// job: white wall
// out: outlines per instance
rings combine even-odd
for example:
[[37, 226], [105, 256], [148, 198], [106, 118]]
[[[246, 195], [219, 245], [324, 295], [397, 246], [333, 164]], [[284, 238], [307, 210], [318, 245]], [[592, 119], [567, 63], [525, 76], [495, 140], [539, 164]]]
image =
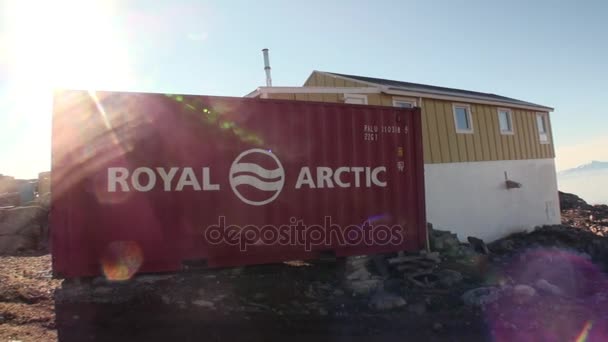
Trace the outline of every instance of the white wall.
[[[560, 216], [558, 194], [554, 159], [532, 159], [523, 160], [430, 164], [425, 164], [425, 186], [427, 219], [435, 228], [449, 230], [458, 234], [459, 240], [466, 241], [467, 236], [474, 236], [489, 242], [516, 231], [530, 230], [539, 225], [560, 223]], [[505, 183], [505, 170], [509, 179], [521, 183], [521, 188], [507, 189]]]

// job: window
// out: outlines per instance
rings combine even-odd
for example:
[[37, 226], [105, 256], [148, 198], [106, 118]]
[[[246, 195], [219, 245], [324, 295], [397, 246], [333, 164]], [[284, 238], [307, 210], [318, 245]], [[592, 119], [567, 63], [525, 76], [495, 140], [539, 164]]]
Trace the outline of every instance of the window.
[[512, 120], [512, 114], [511, 110], [502, 108], [498, 108], [498, 117], [499, 127], [501, 134], [512, 134], [514, 133]]
[[548, 136], [548, 118], [546, 113], [537, 113], [536, 116], [537, 126], [539, 135], [539, 139], [541, 143], [549, 143]]
[[344, 94], [344, 103], [351, 104], [367, 104], [367, 96], [365, 95], [351, 94]]
[[406, 99], [394, 98], [393, 101], [393, 105], [394, 107], [405, 108], [412, 108], [416, 106], [416, 101], [412, 99]]
[[473, 128], [470, 107], [469, 105], [459, 104], [454, 104], [453, 107], [454, 118], [456, 127], [456, 133], [473, 133]]

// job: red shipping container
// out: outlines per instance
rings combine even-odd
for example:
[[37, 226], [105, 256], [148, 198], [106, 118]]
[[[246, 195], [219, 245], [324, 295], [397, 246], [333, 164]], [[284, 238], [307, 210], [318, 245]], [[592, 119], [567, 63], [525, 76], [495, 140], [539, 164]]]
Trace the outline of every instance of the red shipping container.
[[209, 266], [229, 266], [316, 258], [327, 251], [342, 256], [423, 249], [426, 243], [421, 121], [420, 110], [375, 106], [241, 98], [113, 92], [57, 91], [54, 100], [52, 151], [52, 196], [51, 229], [53, 269], [56, 276], [75, 277], [103, 274], [111, 279], [126, 279], [138, 272], [178, 271], [186, 260], [205, 260]]

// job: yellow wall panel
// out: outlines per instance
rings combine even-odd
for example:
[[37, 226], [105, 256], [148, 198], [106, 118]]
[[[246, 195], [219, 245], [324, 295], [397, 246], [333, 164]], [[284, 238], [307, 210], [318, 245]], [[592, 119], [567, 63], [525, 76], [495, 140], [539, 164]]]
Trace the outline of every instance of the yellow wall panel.
[[[474, 130], [474, 134], [462, 134], [456, 133], [453, 111], [452, 102], [425, 98], [422, 102], [422, 119], [424, 159], [426, 163], [443, 163], [477, 161], [551, 158], [555, 156], [550, 119], [548, 120], [549, 144], [540, 144], [536, 122], [536, 113], [532, 111], [512, 109], [512, 122], [514, 129], [514, 135], [504, 135], [500, 133], [498, 121], [497, 110], [495, 106], [476, 104], [471, 104], [471, 112]], [[337, 93], [311, 94], [300, 93], [298, 94], [269, 94], [268, 98], [291, 100], [341, 103], [344, 101], [343, 94]], [[359, 87], [363, 85], [354, 82], [319, 74], [315, 74], [307, 80], [307, 85], [316, 86]], [[370, 105], [393, 106], [393, 96], [385, 94], [366, 94]]]
[[[428, 119], [426, 113], [426, 107], [421, 108], [423, 139], [423, 145], [424, 163], [432, 163], [432, 150], [430, 144], [430, 135], [428, 123]], [[383, 103], [385, 100], [383, 95], [383, 97]]]
[[435, 133], [439, 135], [439, 139], [441, 146], [442, 161], [452, 162], [456, 162], [460, 160], [458, 144], [454, 144], [456, 138], [453, 117], [450, 106], [445, 103], [431, 101], [434, 102], [432, 108], [436, 111], [436, 116], [438, 129]]
[[392, 106], [392, 96], [384, 95], [386, 94], [381, 94], [381, 105], [386, 106]]
[[436, 112], [433, 102], [429, 101], [425, 106], [429, 127], [429, 133], [431, 145], [432, 153], [432, 163], [440, 163], [444, 160], [449, 160], [449, 155], [443, 156], [441, 149], [440, 133], [439, 128]]
[[367, 94], [368, 102], [369, 105], [378, 105], [378, 106], [382, 105], [380, 94]]
[[480, 122], [481, 122], [479, 117], [483, 115], [483, 113], [478, 113], [475, 107], [471, 106], [473, 126], [474, 130], [473, 139], [473, 146], [475, 159], [476, 161], [480, 160], [484, 160], [482, 149], [482, 145], [481, 134], [483, 130]]

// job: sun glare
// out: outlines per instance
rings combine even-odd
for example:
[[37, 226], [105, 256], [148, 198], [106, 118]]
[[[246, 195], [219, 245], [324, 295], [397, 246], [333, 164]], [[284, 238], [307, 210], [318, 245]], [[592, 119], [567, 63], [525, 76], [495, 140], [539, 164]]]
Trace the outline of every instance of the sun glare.
[[126, 86], [130, 79], [127, 50], [123, 44], [124, 39], [119, 30], [120, 25], [113, 18], [114, 2], [102, 1], [97, 2], [70, 0], [46, 1], [36, 2], [36, 9], [32, 10], [32, 4], [27, 1], [19, 1], [9, 2], [8, 34], [10, 59], [13, 71], [20, 80], [33, 86], [40, 85], [55, 87], [75, 87], [82, 88], [116, 86]]
[[50, 167], [50, 150], [52, 95], [54, 89], [123, 90], [132, 87], [133, 76], [130, 69], [129, 54], [126, 38], [117, 11], [118, 1], [81, 1], [75, 0], [35, 1], [9, 0], [0, 4], [0, 12], [3, 16], [4, 32], [0, 32], [0, 43], [1, 64], [6, 67], [10, 82], [5, 94], [3, 115], [7, 116], [9, 132], [27, 132], [27, 137], [17, 136], [11, 138], [9, 143], [19, 146], [18, 154], [6, 157], [14, 161], [13, 165], [1, 171], [17, 176], [32, 177], [42, 170], [40, 160]]

